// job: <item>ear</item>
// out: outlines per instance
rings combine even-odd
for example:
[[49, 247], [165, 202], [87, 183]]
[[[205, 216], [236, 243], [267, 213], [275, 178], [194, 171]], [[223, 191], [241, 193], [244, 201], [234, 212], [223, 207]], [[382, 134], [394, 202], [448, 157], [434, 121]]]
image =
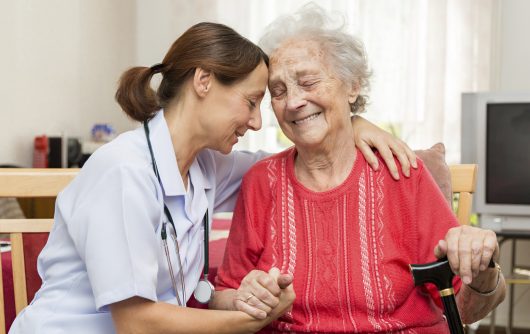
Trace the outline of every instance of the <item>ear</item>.
[[195, 69], [195, 71], [193, 81], [193, 86], [196, 93], [201, 97], [205, 97], [209, 90], [210, 90], [212, 83], [213, 75], [211, 71], [204, 70], [204, 69], [199, 67]]
[[352, 84], [350, 89], [348, 93], [348, 103], [351, 104], [355, 103], [360, 91], [360, 86], [358, 82], [356, 82]]

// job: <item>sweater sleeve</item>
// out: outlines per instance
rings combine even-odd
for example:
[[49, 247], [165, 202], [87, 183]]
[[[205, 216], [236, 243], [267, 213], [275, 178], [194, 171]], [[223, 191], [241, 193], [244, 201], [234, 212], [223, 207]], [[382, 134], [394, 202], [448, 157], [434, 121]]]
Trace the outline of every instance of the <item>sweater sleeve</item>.
[[422, 165], [418, 178], [416, 196], [416, 224], [418, 231], [418, 263], [430, 262], [436, 260], [434, 253], [434, 249], [439, 240], [443, 239], [450, 228], [459, 226], [457, 219], [436, 183], [427, 169]]
[[[450, 228], [459, 226], [457, 219], [438, 186], [429, 172], [422, 163], [418, 179], [416, 195], [416, 224], [418, 231], [418, 244], [417, 263], [426, 263], [435, 261], [434, 249], [439, 240], [443, 239]], [[435, 286], [429, 284], [426, 287], [437, 305], [441, 306], [441, 300]], [[452, 283], [456, 292], [458, 292], [461, 286], [461, 280], [456, 275]]]
[[229, 236], [227, 242], [223, 263], [219, 269], [216, 279], [216, 290], [223, 290], [229, 288], [237, 289], [241, 281], [251, 270], [255, 269], [257, 263], [263, 250], [263, 243], [254, 226], [253, 215], [249, 208], [253, 206], [248, 195], [252, 190], [248, 182], [244, 181], [235, 207]]

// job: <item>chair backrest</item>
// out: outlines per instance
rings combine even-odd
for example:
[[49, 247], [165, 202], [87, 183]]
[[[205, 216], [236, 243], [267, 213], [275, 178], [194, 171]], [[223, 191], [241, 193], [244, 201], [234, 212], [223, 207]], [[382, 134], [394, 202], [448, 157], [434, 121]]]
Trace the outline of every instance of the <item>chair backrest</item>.
[[[79, 169], [37, 169], [7, 168], [5, 169], [0, 169], [0, 198], [25, 198], [56, 197], [61, 190], [65, 188], [68, 184], [78, 173]], [[34, 219], [30, 218], [22, 219], [0, 219], [0, 234], [9, 234], [11, 245], [11, 253], [15, 307], [17, 315], [28, 303], [27, 297], [23, 242], [22, 233], [38, 233], [49, 232], [53, 224], [53, 219]], [[5, 318], [3, 284], [4, 280], [2, 276], [2, 264], [0, 260], [0, 334], [5, 333]]]
[[476, 178], [478, 166], [475, 164], [460, 164], [458, 165], [450, 165], [449, 167], [451, 176], [452, 190], [453, 194], [458, 194], [458, 201], [456, 213], [458, 220], [461, 225], [469, 225], [472, 206], [472, 198], [476, 185]]

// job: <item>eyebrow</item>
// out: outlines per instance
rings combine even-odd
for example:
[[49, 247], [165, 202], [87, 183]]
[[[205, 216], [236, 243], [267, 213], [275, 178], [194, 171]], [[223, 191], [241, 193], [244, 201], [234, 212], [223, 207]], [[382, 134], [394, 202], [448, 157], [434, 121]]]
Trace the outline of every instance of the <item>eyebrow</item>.
[[[302, 70], [297, 70], [295, 73], [295, 75], [297, 79], [303, 76], [308, 75], [318, 75], [321, 73], [317, 70], [319, 69], [300, 69]], [[269, 77], [269, 81], [268, 86], [272, 86], [276, 84], [281, 81], [279, 78], [275, 77]]]
[[249, 93], [248, 96], [251, 97], [261, 98], [262, 97], [265, 95], [265, 90], [256, 90], [256, 91]]
[[274, 85], [279, 83], [281, 81], [277, 78], [271, 78], [270, 80], [269, 78], [268, 86], [274, 86]]
[[296, 76], [298, 77], [306, 75], [314, 75], [318, 74], [318, 70], [310, 69], [304, 69], [296, 71]]

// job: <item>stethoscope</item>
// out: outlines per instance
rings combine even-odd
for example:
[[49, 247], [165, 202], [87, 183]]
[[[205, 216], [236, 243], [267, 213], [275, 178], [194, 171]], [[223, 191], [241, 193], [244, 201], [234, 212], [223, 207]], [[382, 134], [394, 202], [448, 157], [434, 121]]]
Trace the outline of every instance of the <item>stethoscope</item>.
[[[167, 232], [166, 228], [167, 222], [163, 222], [161, 230], [161, 236], [171, 278], [173, 288], [179, 305], [184, 306], [187, 300], [186, 295], [185, 283], [182, 263], [177, 236], [177, 232], [170, 211], [164, 202], [164, 211], [169, 223], [173, 229], [174, 233], [170, 235], [174, 243], [179, 265], [178, 277], [179, 275], [183, 300], [181, 300], [178, 292], [176, 279], [174, 274], [169, 252], [167, 241]], [[212, 299], [214, 292], [214, 285], [208, 280], [209, 270], [209, 247], [208, 210], [207, 208], [203, 218], [204, 234], [204, 257], [203, 278], [199, 280], [193, 294], [196, 300], [201, 303], [206, 304]], [[162, 185], [161, 180], [156, 163], [150, 140], [148, 123], [147, 120], [144, 124], [144, 128], [149, 150], [151, 157], [154, 172], [161, 186]]]

